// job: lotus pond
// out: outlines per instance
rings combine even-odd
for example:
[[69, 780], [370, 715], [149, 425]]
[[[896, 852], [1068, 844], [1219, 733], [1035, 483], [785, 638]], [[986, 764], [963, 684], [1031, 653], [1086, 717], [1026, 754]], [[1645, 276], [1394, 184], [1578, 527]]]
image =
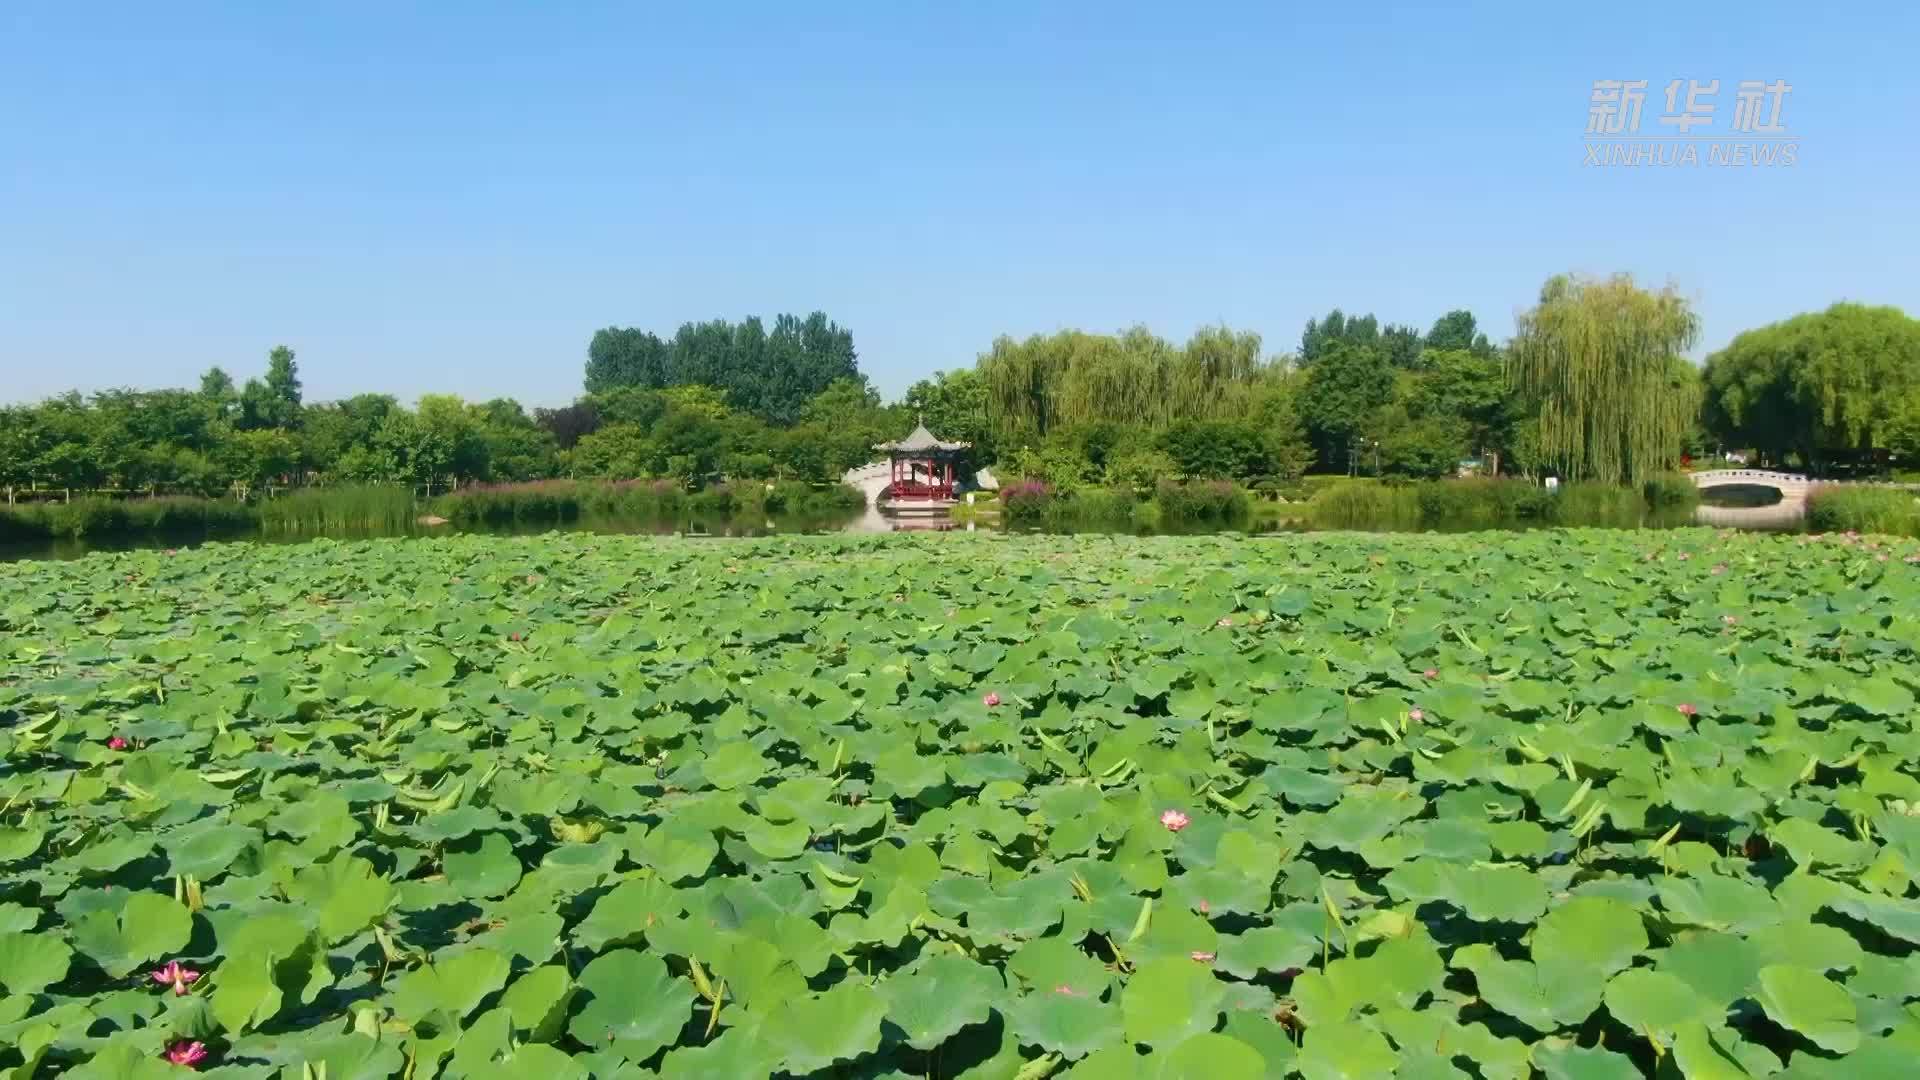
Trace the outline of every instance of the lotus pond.
[[1920, 1054], [1920, 712], [1920, 548], [1910, 541], [1725, 534], [1697, 529], [1412, 536], [1338, 534], [1262, 537], [817, 536], [713, 543], [585, 534], [204, 547], [0, 565], [0, 1077], [595, 1077], [1352, 1078], [1911, 1077]]

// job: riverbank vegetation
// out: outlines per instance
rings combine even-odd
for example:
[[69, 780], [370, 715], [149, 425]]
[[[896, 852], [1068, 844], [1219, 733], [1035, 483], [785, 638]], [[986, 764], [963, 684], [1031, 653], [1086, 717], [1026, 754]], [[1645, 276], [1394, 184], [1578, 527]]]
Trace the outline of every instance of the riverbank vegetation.
[[430, 504], [432, 514], [457, 524], [547, 523], [592, 518], [612, 520], [668, 520], [687, 516], [710, 517], [790, 515], [800, 517], [826, 517], [860, 510], [867, 500], [859, 490], [843, 485], [813, 485], [795, 481], [718, 484], [692, 491], [666, 480], [609, 483], [557, 480], [519, 484], [474, 486], [436, 499]]
[[[1162, 496], [1224, 482], [1259, 497], [1346, 475], [1408, 483], [1464, 476], [1562, 480], [1559, 505], [1684, 507], [1695, 493], [1670, 471], [1722, 447], [1749, 447], [1773, 465], [1806, 469], [1864, 456], [1896, 470], [1920, 461], [1920, 323], [1893, 309], [1844, 304], [1741, 335], [1698, 370], [1680, 358], [1697, 333], [1697, 318], [1675, 288], [1644, 289], [1628, 278], [1559, 277], [1547, 282], [1505, 346], [1491, 341], [1468, 310], [1447, 311], [1424, 330], [1338, 310], [1308, 321], [1294, 350], [1271, 354], [1256, 333], [1206, 326], [1179, 343], [1137, 326], [1112, 335], [1078, 330], [995, 340], [970, 367], [933, 374], [887, 404], [860, 370], [851, 332], [821, 314], [686, 324], [670, 335], [610, 326], [587, 342], [586, 393], [555, 409], [429, 393], [410, 406], [379, 393], [308, 403], [292, 349], [273, 348], [263, 374], [240, 385], [216, 367], [193, 389], [113, 390], [0, 409], [0, 481], [15, 509], [6, 528], [43, 535], [95, 534], [255, 515], [262, 527], [296, 533], [390, 528], [441, 496], [455, 519], [564, 520], [616, 502], [648, 515], [702, 502], [760, 508], [755, 491], [821, 491], [917, 423], [973, 446], [970, 462], [1008, 483], [1031, 481], [1051, 493], [1008, 518], [1127, 521], [1241, 513]], [[1415, 502], [1421, 519], [1530, 520], [1538, 497], [1503, 488], [1435, 488], [1422, 495], [1343, 493], [1329, 520], [1403, 520]], [[180, 501], [134, 511], [139, 496], [217, 496], [258, 509], [195, 509]], [[1585, 484], [1612, 485], [1618, 495], [1588, 493]]]
[[23, 543], [48, 540], [140, 536], [168, 539], [242, 534], [256, 527], [257, 517], [251, 508], [236, 501], [181, 497], [162, 497], [131, 500], [85, 497], [71, 500], [0, 506], [0, 543]]
[[1684, 524], [1698, 500], [1697, 491], [1688, 479], [1660, 473], [1637, 490], [1599, 483], [1574, 483], [1552, 489], [1515, 479], [1470, 478], [1402, 483], [1349, 480], [1320, 487], [1306, 504], [1302, 517], [1318, 527], [1379, 530], [1504, 528], [1542, 525], [1628, 527], [1646, 524]]
[[1161, 481], [1151, 488], [1085, 486], [1063, 490], [1039, 479], [1025, 479], [1001, 488], [1002, 519], [1013, 527], [1053, 530], [1096, 529], [1179, 529], [1197, 526], [1228, 528], [1245, 526], [1250, 519], [1252, 505], [1245, 490], [1227, 481]]
[[1819, 486], [1809, 495], [1807, 513], [1808, 527], [1821, 532], [1845, 532], [1920, 535], [1920, 492], [1896, 488], [1860, 485]]

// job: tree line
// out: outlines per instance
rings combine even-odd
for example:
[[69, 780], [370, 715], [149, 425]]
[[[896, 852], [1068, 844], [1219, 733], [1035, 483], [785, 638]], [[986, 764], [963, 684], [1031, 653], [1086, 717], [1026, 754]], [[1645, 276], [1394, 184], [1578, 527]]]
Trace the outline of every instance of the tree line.
[[216, 367], [194, 389], [113, 390], [0, 408], [0, 483], [12, 488], [99, 489], [215, 494], [285, 483], [408, 483], [433, 488], [567, 476], [614, 479], [671, 477], [692, 487], [712, 478], [832, 480], [920, 421], [943, 437], [974, 443], [976, 463], [1060, 484], [1147, 485], [1165, 477], [1286, 480], [1309, 471], [1415, 477], [1449, 476], [1467, 460], [1503, 472], [1633, 484], [1713, 447], [1754, 449], [1771, 463], [1812, 468], [1878, 447], [1910, 463], [1920, 458], [1920, 323], [1896, 309], [1845, 303], [1743, 333], [1699, 367], [1684, 358], [1699, 333], [1693, 308], [1674, 288], [1646, 289], [1628, 278], [1553, 277], [1517, 319], [1514, 338], [1495, 345], [1469, 310], [1446, 311], [1425, 330], [1337, 310], [1308, 321], [1294, 350], [1269, 354], [1259, 335], [1214, 325], [1175, 342], [1138, 326], [1113, 334], [1074, 330], [993, 341], [971, 366], [933, 374], [885, 404], [859, 367], [852, 333], [822, 313], [688, 323], [665, 339], [645, 329], [606, 327], [588, 341], [583, 394], [563, 407], [527, 409], [509, 398], [470, 402], [451, 394], [426, 394], [410, 407], [382, 393], [307, 403], [293, 349], [274, 347], [261, 374], [241, 384]]

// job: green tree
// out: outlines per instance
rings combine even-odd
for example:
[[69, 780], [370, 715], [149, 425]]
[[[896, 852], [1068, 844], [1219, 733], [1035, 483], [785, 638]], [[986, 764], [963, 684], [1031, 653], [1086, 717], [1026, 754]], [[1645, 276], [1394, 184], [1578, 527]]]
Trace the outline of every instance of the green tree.
[[651, 474], [654, 446], [645, 429], [633, 424], [608, 424], [580, 438], [570, 453], [575, 474], [583, 477], [614, 480], [639, 478]]
[[1247, 419], [1261, 433], [1272, 476], [1290, 480], [1302, 475], [1313, 463], [1314, 453], [1297, 401], [1304, 381], [1299, 376], [1271, 367], [1267, 375], [1256, 382], [1246, 412]]
[[1508, 385], [1501, 360], [1495, 355], [1456, 349], [1437, 350], [1427, 349], [1424, 367], [1410, 391], [1407, 412], [1411, 418], [1451, 418], [1460, 422], [1460, 435], [1466, 449], [1507, 453], [1514, 425], [1523, 417], [1523, 406]]
[[1349, 463], [1349, 450], [1355, 439], [1362, 437], [1378, 438], [1378, 433], [1364, 430], [1380, 408], [1392, 400], [1395, 387], [1394, 369], [1376, 348], [1351, 344], [1338, 344], [1323, 353], [1309, 369], [1298, 401], [1299, 411], [1322, 467], [1330, 471], [1346, 471]]
[[1186, 478], [1247, 480], [1271, 474], [1273, 470], [1266, 441], [1258, 428], [1247, 422], [1218, 420], [1183, 420], [1170, 425], [1160, 434], [1159, 447], [1175, 464], [1179, 475]]
[[284, 480], [294, 470], [299, 447], [293, 437], [286, 432], [274, 429], [255, 429], [235, 432], [221, 445], [218, 457], [219, 468], [225, 480], [239, 488], [243, 494], [252, 489]]
[[668, 347], [659, 337], [647, 331], [630, 328], [607, 327], [595, 332], [589, 344], [584, 386], [588, 394], [599, 394], [621, 387], [659, 389], [672, 383], [672, 368]]
[[470, 406], [470, 412], [476, 424], [487, 464], [485, 478], [506, 481], [523, 481], [552, 475], [555, 467], [556, 444], [552, 435], [538, 424], [519, 403], [510, 399], [497, 398], [480, 405]]
[[1390, 365], [1399, 370], [1411, 370], [1422, 366], [1424, 343], [1420, 333], [1413, 327], [1390, 324], [1381, 329], [1380, 348]]
[[1381, 467], [1384, 474], [1416, 479], [1437, 479], [1455, 474], [1467, 448], [1468, 438], [1465, 424], [1456, 416], [1438, 414], [1417, 418], [1402, 414], [1383, 418], [1379, 448]]
[[1484, 356], [1491, 356], [1495, 351], [1484, 333], [1479, 331], [1475, 317], [1471, 312], [1463, 309], [1454, 309], [1437, 319], [1425, 337], [1425, 348], [1430, 351], [1462, 351]]
[[963, 369], [950, 372], [938, 372], [931, 378], [918, 381], [909, 388], [903, 398], [903, 407], [943, 440], [970, 442], [975, 462], [992, 462], [995, 458], [994, 434], [988, 412], [988, 391], [983, 377], [977, 369]]
[[270, 351], [268, 368], [265, 379], [249, 379], [239, 394], [237, 426], [246, 429], [278, 428], [289, 429], [299, 426], [301, 407], [301, 388], [293, 351], [285, 346], [276, 346]]
[[218, 366], [213, 366], [201, 376], [199, 394], [216, 417], [223, 420], [230, 419], [238, 406], [239, 395], [233, 379], [225, 370]]
[[776, 317], [771, 331], [755, 316], [736, 324], [723, 319], [683, 324], [667, 343], [643, 330], [610, 327], [597, 332], [589, 344], [585, 383], [588, 393], [598, 395], [622, 386], [655, 390], [696, 384], [716, 389], [731, 406], [778, 424], [794, 423], [803, 404], [837, 380], [859, 377], [852, 334], [816, 311], [805, 318], [784, 314]]
[[1920, 322], [1895, 308], [1838, 303], [1821, 312], [1804, 314], [1738, 335], [1728, 346], [1708, 358], [1703, 375], [1705, 424], [1715, 435], [1736, 446], [1757, 448], [1776, 462], [1795, 452], [1808, 465], [1817, 465], [1824, 452], [1889, 445], [1910, 398], [1920, 391]]
[[1379, 326], [1376, 318], [1370, 314], [1363, 317], [1349, 317], [1336, 307], [1322, 320], [1309, 319], [1303, 332], [1297, 362], [1303, 367], [1316, 363], [1336, 347], [1345, 345], [1374, 350], [1379, 344]]
[[1626, 274], [1600, 280], [1561, 275], [1546, 282], [1537, 305], [1518, 318], [1518, 332], [1509, 354], [1509, 373], [1517, 389], [1538, 404], [1540, 446], [1552, 467], [1568, 478], [1638, 486], [1652, 473], [1673, 467], [1700, 405], [1699, 381], [1681, 355], [1694, 341], [1699, 323], [1687, 303], [1672, 286], [1657, 292], [1641, 289]]
[[838, 379], [805, 403], [799, 411], [798, 422], [810, 424], [828, 424], [845, 423], [861, 418], [869, 417], [880, 409], [880, 397], [864, 377]]
[[[305, 468], [324, 474], [334, 474], [344, 456], [357, 448], [370, 450], [376, 433], [388, 415], [401, 408], [394, 397], [380, 394], [361, 394], [339, 402], [317, 404], [303, 409], [303, 425], [299, 434], [301, 463]], [[363, 455], [352, 463], [356, 469], [363, 471], [374, 467]], [[350, 479], [365, 480], [370, 479], [362, 474]], [[381, 477], [382, 480], [397, 480], [399, 477]]]

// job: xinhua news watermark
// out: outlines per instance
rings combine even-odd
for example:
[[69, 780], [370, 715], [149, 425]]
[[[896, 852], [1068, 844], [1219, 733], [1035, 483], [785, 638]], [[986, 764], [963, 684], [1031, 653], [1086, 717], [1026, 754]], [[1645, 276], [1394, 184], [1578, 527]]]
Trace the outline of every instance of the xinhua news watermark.
[[1794, 88], [1783, 80], [1737, 82], [1728, 124], [1718, 129], [1720, 80], [1672, 79], [1664, 89], [1664, 112], [1656, 118], [1660, 126], [1642, 134], [1641, 123], [1649, 82], [1642, 80], [1595, 80], [1592, 85], [1584, 143], [1585, 167], [1695, 167], [1699, 166], [1788, 167], [1798, 163], [1799, 137], [1789, 132], [1783, 118], [1786, 99]]

